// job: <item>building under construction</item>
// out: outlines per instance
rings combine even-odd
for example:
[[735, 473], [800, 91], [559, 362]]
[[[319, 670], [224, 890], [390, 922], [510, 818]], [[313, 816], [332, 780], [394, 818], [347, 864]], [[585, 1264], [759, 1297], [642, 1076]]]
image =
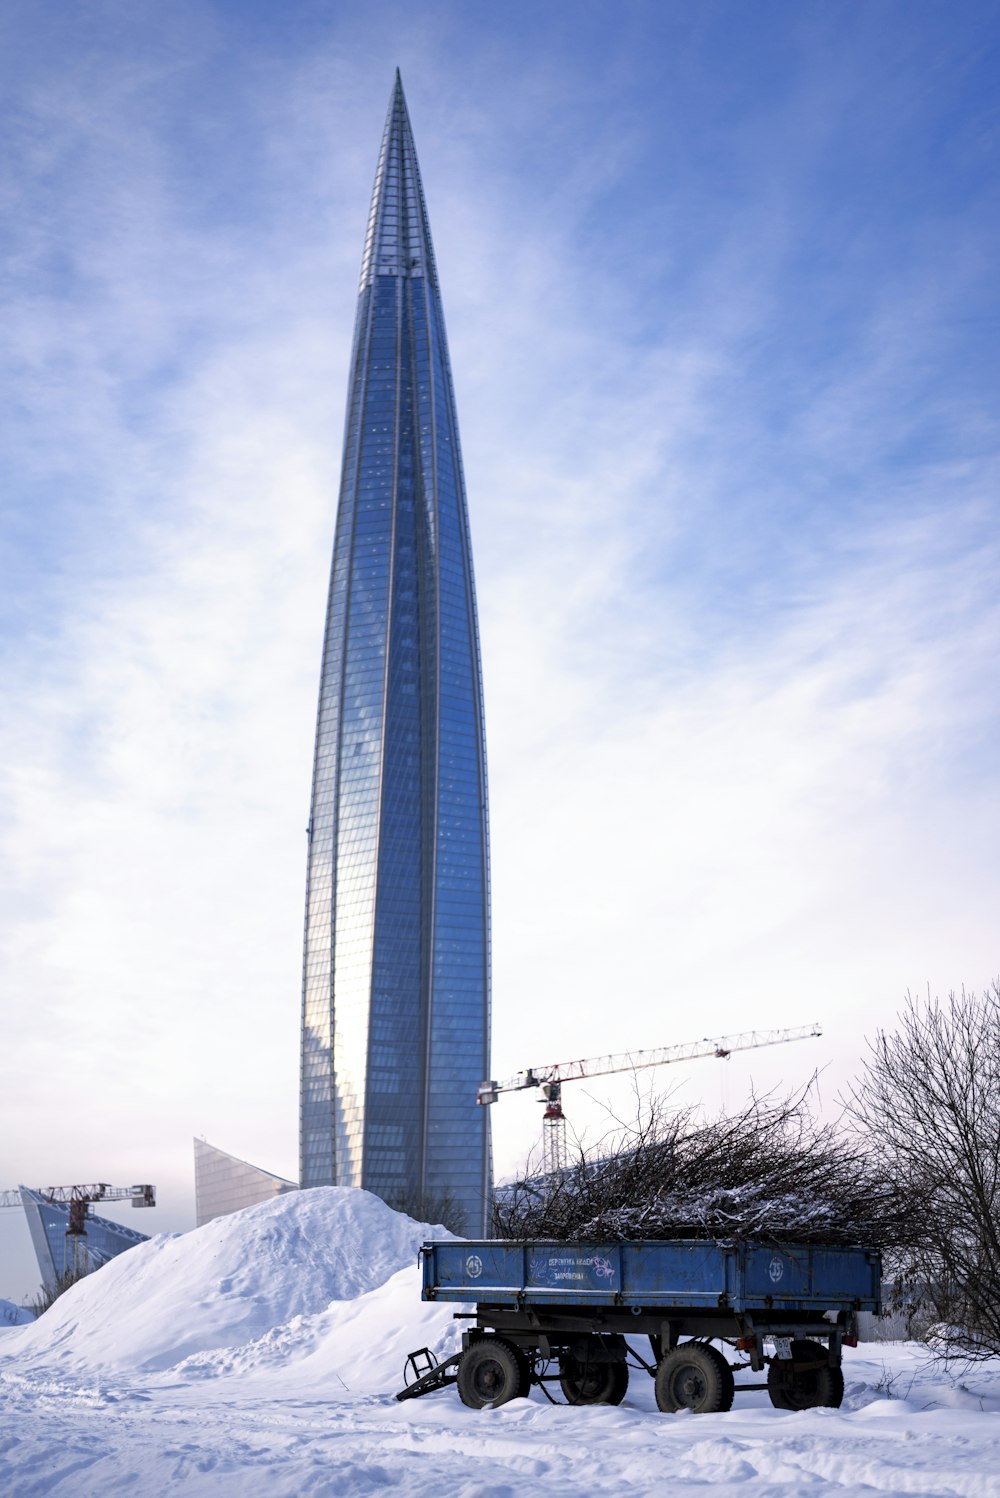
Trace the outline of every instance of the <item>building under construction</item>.
[[53, 1291], [63, 1276], [87, 1274], [124, 1251], [147, 1239], [148, 1235], [91, 1213], [89, 1207], [92, 1200], [126, 1200], [141, 1206], [155, 1206], [155, 1194], [151, 1187], [112, 1188], [29, 1188], [21, 1185], [17, 1191], [0, 1192], [0, 1206], [14, 1206], [19, 1201], [24, 1210], [43, 1285], [46, 1290]]

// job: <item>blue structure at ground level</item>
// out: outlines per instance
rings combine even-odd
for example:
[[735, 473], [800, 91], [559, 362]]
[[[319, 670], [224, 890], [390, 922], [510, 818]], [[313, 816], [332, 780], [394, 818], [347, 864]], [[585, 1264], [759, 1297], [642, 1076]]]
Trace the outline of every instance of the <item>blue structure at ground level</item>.
[[314, 763], [306, 903], [301, 1078], [301, 1185], [361, 1185], [397, 1205], [473, 1234], [486, 1231], [490, 1173], [488, 1109], [476, 1106], [476, 1085], [489, 1074], [490, 969], [487, 798], [480, 657], [466, 502], [453, 390], [433, 248], [406, 102], [397, 72], [382, 142], [364, 248], [350, 376], [343, 463], [326, 628]]
[[147, 1235], [88, 1212], [85, 1221], [85, 1234], [69, 1234], [70, 1207], [68, 1202], [54, 1202], [38, 1191], [22, 1186], [19, 1190], [44, 1287], [52, 1291], [60, 1277], [67, 1273], [90, 1273], [112, 1258], [141, 1242], [147, 1241]]

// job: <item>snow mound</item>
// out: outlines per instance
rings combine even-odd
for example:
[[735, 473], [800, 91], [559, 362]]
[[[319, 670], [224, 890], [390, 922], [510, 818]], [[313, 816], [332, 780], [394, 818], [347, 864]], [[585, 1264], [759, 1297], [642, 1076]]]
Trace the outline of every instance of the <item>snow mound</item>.
[[[417, 1223], [360, 1188], [330, 1187], [291, 1193], [213, 1221], [184, 1235], [159, 1235], [119, 1256], [68, 1290], [38, 1321], [4, 1336], [0, 1356], [14, 1354], [25, 1360], [77, 1369], [156, 1372], [201, 1354], [255, 1343], [297, 1318], [313, 1318], [336, 1302], [352, 1302], [381, 1286], [405, 1266], [413, 1266], [419, 1246], [428, 1237], [452, 1236], [443, 1228]], [[421, 1305], [415, 1285], [415, 1309]]]
[[4, 1298], [0, 1298], [0, 1332], [6, 1327], [25, 1325], [34, 1321], [34, 1313], [26, 1308], [15, 1304]]
[[441, 1362], [460, 1349], [461, 1333], [453, 1315], [465, 1307], [422, 1302], [420, 1269], [413, 1264], [393, 1275], [384, 1285], [352, 1300], [332, 1303], [327, 1309], [311, 1316], [300, 1316], [239, 1347], [215, 1350], [194, 1355], [171, 1370], [171, 1376], [186, 1381], [232, 1377], [245, 1386], [262, 1379], [269, 1394], [288, 1394], [303, 1388], [335, 1397], [340, 1393], [386, 1393], [402, 1387], [405, 1358], [415, 1348], [427, 1347]]

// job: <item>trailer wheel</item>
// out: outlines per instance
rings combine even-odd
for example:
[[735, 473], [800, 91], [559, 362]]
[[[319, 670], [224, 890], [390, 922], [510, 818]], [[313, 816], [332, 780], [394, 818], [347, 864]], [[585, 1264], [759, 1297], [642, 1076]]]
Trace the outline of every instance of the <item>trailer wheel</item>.
[[[821, 1344], [804, 1339], [791, 1341], [792, 1361], [774, 1360], [769, 1364], [767, 1378], [768, 1394], [775, 1408], [796, 1411], [817, 1407], [840, 1407], [844, 1393], [844, 1381], [842, 1368], [829, 1366], [827, 1349]], [[799, 1369], [794, 1368], [794, 1363], [813, 1363], [821, 1366]]]
[[473, 1343], [462, 1356], [458, 1366], [457, 1385], [460, 1398], [467, 1407], [478, 1409], [499, 1405], [527, 1394], [530, 1375], [526, 1370], [526, 1360], [511, 1346], [498, 1338], [488, 1337]]
[[623, 1361], [600, 1363], [581, 1363], [571, 1354], [564, 1354], [560, 1359], [560, 1384], [567, 1402], [571, 1404], [604, 1404], [617, 1405], [621, 1403], [627, 1391], [629, 1379], [628, 1365]]
[[523, 1347], [513, 1342], [508, 1344], [513, 1352], [518, 1363], [521, 1378], [520, 1397], [528, 1397], [533, 1379], [533, 1359]]
[[670, 1413], [685, 1409], [698, 1413], [724, 1412], [731, 1408], [734, 1396], [734, 1381], [732, 1371], [722, 1354], [710, 1344], [699, 1341], [690, 1341], [676, 1347], [663, 1357], [658, 1366], [655, 1378], [656, 1403], [661, 1411]]

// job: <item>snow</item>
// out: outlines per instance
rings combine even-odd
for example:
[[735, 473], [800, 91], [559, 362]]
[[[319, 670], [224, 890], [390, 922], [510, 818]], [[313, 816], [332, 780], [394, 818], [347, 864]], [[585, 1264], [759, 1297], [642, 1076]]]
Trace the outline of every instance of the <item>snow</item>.
[[60, 1297], [45, 1316], [4, 1343], [4, 1353], [18, 1352], [22, 1362], [97, 1372], [116, 1370], [150, 1372], [171, 1368], [189, 1356], [246, 1345], [299, 1317], [308, 1317], [382, 1286], [399, 1268], [414, 1265], [420, 1244], [430, 1236], [449, 1236], [443, 1228], [413, 1222], [368, 1192], [333, 1187], [286, 1195], [209, 1223], [189, 1234], [157, 1236], [120, 1255]]
[[77, 1285], [35, 1324], [0, 1330], [0, 1492], [7, 1497], [116, 1494], [298, 1498], [381, 1493], [507, 1498], [542, 1490], [552, 1498], [629, 1493], [797, 1495], [815, 1493], [1000, 1497], [1000, 1363], [987, 1363], [951, 1375], [918, 1344], [869, 1344], [847, 1353], [845, 1406], [795, 1414], [774, 1410], [763, 1392], [738, 1395], [733, 1411], [718, 1416], [659, 1415], [649, 1377], [636, 1372], [621, 1408], [551, 1406], [539, 1392], [494, 1410], [467, 1411], [453, 1389], [401, 1405], [394, 1400], [406, 1352], [426, 1344], [443, 1357], [459, 1344], [451, 1309], [421, 1303], [415, 1252], [425, 1237], [443, 1233], [394, 1213], [368, 1193], [332, 1188], [284, 1196], [182, 1236], [150, 1239]]
[[24, 1307], [19, 1306], [8, 1300], [0, 1297], [0, 1333], [7, 1327], [28, 1324], [34, 1320], [33, 1312]]

